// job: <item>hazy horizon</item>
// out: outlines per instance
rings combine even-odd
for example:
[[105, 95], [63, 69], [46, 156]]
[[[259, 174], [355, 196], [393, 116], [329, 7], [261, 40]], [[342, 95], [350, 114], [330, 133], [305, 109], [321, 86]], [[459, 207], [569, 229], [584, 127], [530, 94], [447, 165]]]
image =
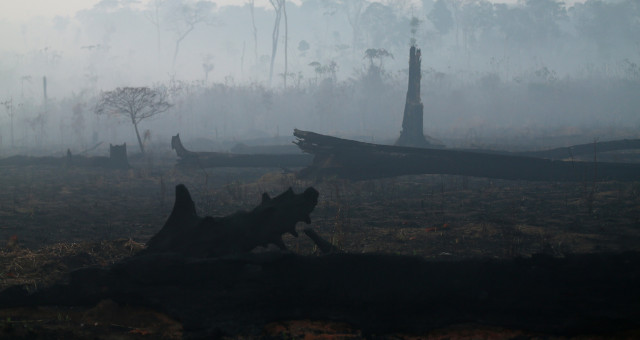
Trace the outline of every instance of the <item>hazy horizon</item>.
[[[406, 90], [407, 52], [412, 42], [422, 49], [422, 99], [425, 104], [425, 132], [438, 139], [482, 139], [484, 144], [498, 136], [518, 138], [555, 131], [576, 135], [594, 128], [610, 129], [603, 138], [637, 135], [640, 125], [637, 90], [640, 79], [640, 4], [632, 0], [596, 1], [563, 5], [561, 1], [516, 1], [507, 6], [497, 4], [504, 1], [469, 0], [455, 3], [421, 0], [414, 7], [410, 1], [303, 1], [298, 5], [287, 1], [288, 38], [286, 65], [284, 19], [281, 23], [276, 53], [272, 63], [274, 12], [269, 6], [255, 8], [253, 20], [245, 1], [209, 2], [170, 0], [162, 3], [157, 12], [147, 5], [107, 0], [97, 7], [83, 1], [84, 10], [64, 9], [74, 14], [39, 19], [30, 16], [24, 23], [15, 23], [36, 1], [19, 2], [3, 13], [12, 19], [0, 19], [0, 36], [5, 43], [0, 48], [0, 102], [13, 104], [13, 143], [7, 142], [12, 129], [8, 106], [0, 107], [0, 149], [16, 146], [86, 145], [95, 140], [132, 141], [131, 127], [122, 119], [96, 116], [92, 110], [99, 93], [123, 86], [164, 86], [173, 90], [174, 109], [141, 125], [165, 144], [167, 136], [184, 131], [184, 138], [204, 138], [238, 140], [251, 136], [289, 136], [294, 127], [339, 135], [360, 136], [368, 140], [389, 141], [399, 134]], [[191, 28], [182, 14], [204, 14]], [[42, 78], [47, 77], [45, 100]]]

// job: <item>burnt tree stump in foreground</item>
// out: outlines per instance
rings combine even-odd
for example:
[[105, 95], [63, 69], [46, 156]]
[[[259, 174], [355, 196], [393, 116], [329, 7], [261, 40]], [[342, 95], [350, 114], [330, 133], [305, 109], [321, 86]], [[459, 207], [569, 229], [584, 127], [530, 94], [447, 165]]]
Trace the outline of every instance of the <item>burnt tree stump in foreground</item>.
[[197, 215], [194, 203], [185, 185], [177, 185], [176, 190], [176, 198], [173, 210], [163, 228], [149, 240], [143, 254], [152, 254], [176, 252], [186, 256], [199, 258], [218, 257], [228, 255], [247, 253], [259, 246], [265, 246], [273, 244], [284, 250], [286, 249], [282, 237], [286, 232], [298, 237], [295, 227], [298, 222], [311, 223], [310, 215], [317, 203], [319, 194], [314, 188], [309, 187], [301, 194], [295, 194], [291, 188], [272, 199], [266, 192], [262, 196], [262, 203], [250, 211], [240, 211], [228, 216], [220, 217], [213, 217], [209, 216], [202, 218]]

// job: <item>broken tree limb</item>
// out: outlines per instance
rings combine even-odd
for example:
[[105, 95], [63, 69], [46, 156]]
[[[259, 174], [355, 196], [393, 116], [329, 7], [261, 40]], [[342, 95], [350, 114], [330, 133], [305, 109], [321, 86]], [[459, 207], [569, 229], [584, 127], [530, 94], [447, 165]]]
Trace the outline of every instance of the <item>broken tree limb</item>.
[[86, 154], [96, 149], [101, 145], [104, 143], [102, 141], [95, 144], [95, 145], [87, 149], [80, 151], [79, 154], [82, 155]]
[[242, 154], [218, 152], [194, 152], [185, 148], [182, 143], [179, 134], [172, 137], [171, 145], [180, 159], [179, 164], [185, 166], [195, 166], [203, 168], [218, 167], [273, 167], [284, 168], [303, 167], [309, 165], [312, 160], [312, 156], [305, 154]]
[[339, 248], [335, 246], [330, 242], [321, 237], [314, 229], [310, 228], [306, 228], [302, 231], [313, 241], [323, 254], [340, 253], [341, 251]]
[[607, 180], [633, 181], [640, 180], [640, 165], [619, 163], [564, 161], [502, 153], [495, 153], [439, 149], [431, 149], [371, 144], [333, 137], [296, 129], [293, 134], [299, 139], [296, 143], [304, 152], [315, 154], [312, 165], [299, 171], [300, 177], [326, 177], [337, 176], [348, 179], [359, 180], [418, 174], [446, 174], [516, 180], [557, 181], [584, 181]]

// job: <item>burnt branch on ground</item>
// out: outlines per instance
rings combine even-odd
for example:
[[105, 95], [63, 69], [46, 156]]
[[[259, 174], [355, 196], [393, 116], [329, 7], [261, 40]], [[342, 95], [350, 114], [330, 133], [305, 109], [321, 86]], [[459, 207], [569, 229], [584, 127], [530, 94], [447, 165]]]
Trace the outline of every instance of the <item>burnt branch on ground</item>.
[[304, 154], [286, 153], [278, 154], [260, 153], [254, 154], [219, 152], [197, 152], [191, 151], [184, 147], [179, 135], [172, 136], [171, 145], [180, 159], [178, 164], [182, 166], [191, 167], [209, 168], [216, 167], [275, 167], [284, 169], [308, 166], [311, 162], [312, 156]]

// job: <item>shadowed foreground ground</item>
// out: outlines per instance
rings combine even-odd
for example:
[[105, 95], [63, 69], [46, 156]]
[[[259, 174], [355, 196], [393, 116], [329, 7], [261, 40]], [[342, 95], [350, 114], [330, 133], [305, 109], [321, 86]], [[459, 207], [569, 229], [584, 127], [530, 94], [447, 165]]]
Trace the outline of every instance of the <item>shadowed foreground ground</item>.
[[[142, 258], [108, 267], [135, 253], [161, 227], [170, 210], [172, 185], [183, 181], [193, 190], [197, 208], [204, 214], [220, 216], [257, 205], [262, 192], [278, 193], [292, 185], [297, 192], [309, 185], [268, 169], [176, 170], [169, 166], [149, 168], [136, 163], [130, 171], [36, 166], [3, 168], [0, 179], [5, 190], [0, 194], [2, 221], [1, 286], [26, 285], [3, 293], [0, 330], [3, 337], [106, 338], [114, 334], [122, 338], [147, 338], [209, 335], [286, 336], [313, 332], [350, 337], [373, 335], [397, 336], [410, 334], [453, 338], [539, 336], [633, 337], [638, 334], [639, 280], [638, 240], [640, 220], [640, 188], [637, 183], [600, 182], [573, 184], [490, 180], [447, 176], [408, 176], [394, 179], [354, 182], [333, 179], [314, 185], [321, 194], [310, 227], [348, 253], [317, 257], [308, 238], [285, 238], [285, 244], [296, 254], [260, 253], [249, 258], [195, 261], [170, 255], [157, 268]], [[22, 297], [53, 305], [38, 307], [9, 307]], [[541, 251], [547, 255], [529, 257]]]

